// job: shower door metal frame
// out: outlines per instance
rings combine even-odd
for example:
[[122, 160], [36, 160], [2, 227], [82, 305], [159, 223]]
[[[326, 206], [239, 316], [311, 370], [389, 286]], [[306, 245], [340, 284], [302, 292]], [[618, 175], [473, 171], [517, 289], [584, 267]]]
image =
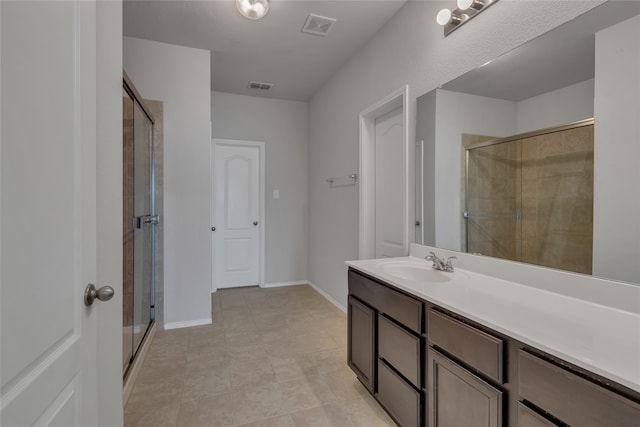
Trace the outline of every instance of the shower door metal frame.
[[131, 370], [132, 363], [141, 347], [142, 347], [155, 320], [155, 282], [156, 278], [155, 273], [155, 226], [159, 220], [159, 215], [156, 214], [155, 197], [155, 129], [156, 121], [154, 116], [151, 111], [145, 103], [143, 98], [125, 71], [123, 69], [123, 88], [129, 95], [133, 101], [139, 105], [144, 113], [151, 122], [150, 173], [150, 210], [152, 214], [147, 216], [140, 224], [142, 226], [146, 223], [151, 225], [151, 248], [150, 285], [150, 321], [146, 329], [139, 346], [133, 349], [131, 360], [124, 373], [125, 378]]
[[[595, 124], [595, 119], [592, 118], [581, 120], [562, 125], [537, 130], [488, 141], [470, 145], [466, 147], [464, 147], [466, 152], [475, 149], [514, 141], [542, 135], [564, 131], [587, 126]], [[465, 174], [467, 165], [465, 164]]]

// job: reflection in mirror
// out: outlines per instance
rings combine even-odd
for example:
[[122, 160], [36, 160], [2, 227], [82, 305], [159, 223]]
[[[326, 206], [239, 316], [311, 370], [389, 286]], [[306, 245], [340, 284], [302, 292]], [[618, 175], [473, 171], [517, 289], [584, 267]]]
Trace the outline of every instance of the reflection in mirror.
[[462, 134], [462, 143], [466, 150], [465, 208], [464, 212], [465, 250], [469, 252], [583, 273], [592, 274], [593, 216], [593, 120], [585, 120], [576, 123], [496, 140], [485, 136]]
[[640, 228], [632, 218], [640, 215], [640, 198], [635, 196], [640, 176], [637, 160], [640, 156], [640, 85], [636, 82], [640, 71], [640, 2], [610, 1], [538, 38], [418, 98], [416, 137], [416, 242], [447, 249], [477, 253], [640, 284]]

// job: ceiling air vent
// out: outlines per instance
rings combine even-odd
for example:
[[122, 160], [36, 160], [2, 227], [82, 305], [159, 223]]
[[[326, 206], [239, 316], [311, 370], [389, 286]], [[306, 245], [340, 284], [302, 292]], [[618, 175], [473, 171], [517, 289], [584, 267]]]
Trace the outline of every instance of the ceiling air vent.
[[309, 14], [305, 22], [301, 31], [305, 33], [322, 36], [326, 36], [336, 21], [336, 19], [317, 15], [313, 14]]
[[249, 88], [253, 89], [262, 90], [269, 90], [273, 87], [273, 83], [262, 82], [250, 81], [249, 84]]

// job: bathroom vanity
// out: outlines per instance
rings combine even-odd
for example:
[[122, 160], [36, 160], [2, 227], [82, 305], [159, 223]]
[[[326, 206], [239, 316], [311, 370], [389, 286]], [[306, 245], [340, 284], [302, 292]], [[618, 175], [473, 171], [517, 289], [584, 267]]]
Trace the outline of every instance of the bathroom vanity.
[[[462, 254], [455, 272], [436, 272], [424, 258], [430, 248], [413, 244], [410, 257], [348, 262], [348, 363], [362, 383], [400, 426], [532, 427], [543, 426], [625, 427], [640, 426], [640, 309], [640, 288], [629, 285], [553, 270]], [[594, 301], [600, 292], [617, 293], [626, 301], [623, 306], [607, 306]], [[529, 280], [544, 280], [542, 287], [506, 279], [528, 272]], [[546, 289], [555, 281], [564, 281], [556, 293]], [[502, 272], [502, 277], [484, 274], [490, 267]]]

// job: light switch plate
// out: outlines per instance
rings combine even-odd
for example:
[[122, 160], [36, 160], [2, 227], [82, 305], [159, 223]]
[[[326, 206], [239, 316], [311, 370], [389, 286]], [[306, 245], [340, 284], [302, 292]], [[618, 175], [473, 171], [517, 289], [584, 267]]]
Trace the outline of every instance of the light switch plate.
[[279, 190], [273, 190], [273, 199], [279, 199]]

